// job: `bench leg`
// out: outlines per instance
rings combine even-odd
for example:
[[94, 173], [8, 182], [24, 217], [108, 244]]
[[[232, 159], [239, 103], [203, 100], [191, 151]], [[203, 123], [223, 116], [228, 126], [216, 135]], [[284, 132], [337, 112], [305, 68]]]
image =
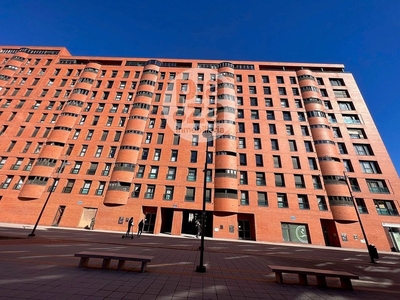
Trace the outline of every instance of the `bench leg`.
[[325, 276], [321, 275], [316, 275], [317, 283], [318, 286], [325, 287], [327, 286], [326, 280]]
[[351, 279], [349, 278], [340, 278], [341, 286], [343, 288], [349, 290], [353, 290], [352, 283], [351, 284]]
[[119, 270], [123, 269], [125, 265], [125, 260], [119, 260], [117, 268]]
[[81, 257], [80, 259], [79, 266], [80, 268], [85, 267], [89, 266], [88, 265], [89, 259], [88, 257]]
[[275, 274], [276, 282], [281, 283], [283, 283], [283, 279], [282, 272], [280, 272], [276, 271]]
[[106, 269], [110, 267], [110, 265], [111, 259], [104, 259], [102, 265], [102, 269]]
[[145, 272], [147, 269], [147, 262], [142, 262], [141, 269], [141, 273]]
[[306, 285], [304, 286], [308, 285], [307, 275], [305, 274], [298, 274], [299, 281], [300, 285]]

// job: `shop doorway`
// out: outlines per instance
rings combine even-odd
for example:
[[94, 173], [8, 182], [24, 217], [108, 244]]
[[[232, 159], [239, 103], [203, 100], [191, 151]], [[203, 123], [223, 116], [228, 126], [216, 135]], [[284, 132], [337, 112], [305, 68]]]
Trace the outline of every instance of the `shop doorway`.
[[52, 225], [53, 226], [58, 226], [61, 220], [65, 210], [66, 206], [59, 206], [59, 207], [53, 220]]

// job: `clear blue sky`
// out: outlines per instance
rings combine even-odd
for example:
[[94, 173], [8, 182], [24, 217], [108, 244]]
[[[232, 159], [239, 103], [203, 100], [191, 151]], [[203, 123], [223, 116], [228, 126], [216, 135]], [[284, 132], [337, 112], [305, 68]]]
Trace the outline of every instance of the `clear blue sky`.
[[400, 70], [400, 1], [376, 0], [312, 0], [308, 1], [288, 0], [232, 0], [196, 1], [168, 0], [127, 1], [77, 0], [64, 1], [52, 0], [2, 0], [0, 11], [0, 45], [65, 46], [74, 55], [140, 57], [159, 58], [201, 58], [205, 59], [340, 63], [345, 64], [346, 70], [353, 73], [397, 170], [400, 171], [400, 145], [399, 141], [400, 103], [400, 81], [397, 77]]

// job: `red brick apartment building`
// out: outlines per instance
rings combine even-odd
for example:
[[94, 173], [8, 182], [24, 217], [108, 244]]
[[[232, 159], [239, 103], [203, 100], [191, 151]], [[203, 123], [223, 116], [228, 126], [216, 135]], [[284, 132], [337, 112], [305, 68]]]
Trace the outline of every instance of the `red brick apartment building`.
[[[353, 77], [341, 64], [324, 64], [174, 59], [161, 59], [73, 56], [63, 47], [22, 47], [8, 46], [0, 48], [0, 222], [35, 224], [41, 209], [45, 208], [39, 224], [65, 227], [86, 228], [95, 217], [94, 229], [125, 231], [128, 219], [133, 215], [136, 229], [138, 221], [145, 218], [144, 233], [195, 234], [195, 220], [201, 217], [204, 200], [206, 213], [205, 235], [213, 238], [244, 239], [271, 242], [305, 243], [348, 248], [366, 248], [357, 213], [361, 219], [369, 242], [381, 250], [400, 251], [399, 178]], [[206, 131], [211, 130], [211, 137], [204, 137]]]

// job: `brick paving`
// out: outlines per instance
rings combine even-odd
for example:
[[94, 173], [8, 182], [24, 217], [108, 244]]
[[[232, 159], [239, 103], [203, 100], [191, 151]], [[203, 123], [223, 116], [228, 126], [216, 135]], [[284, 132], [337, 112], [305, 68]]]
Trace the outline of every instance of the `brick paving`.
[[[143, 234], [141, 238], [121, 239], [123, 233], [116, 232], [94, 231], [45, 227], [38, 227], [35, 237], [27, 237], [31, 230], [32, 226], [0, 223], [0, 299], [217, 299], [221, 300], [240, 299], [400, 299], [400, 253], [380, 252], [380, 259], [377, 264], [370, 263], [367, 251], [359, 251], [303, 245], [261, 243], [249, 241], [233, 241], [206, 239], [205, 243], [204, 262], [207, 268], [206, 274], [194, 272], [200, 260], [200, 239], [188, 235], [179, 237], [164, 235], [151, 235]], [[271, 264], [330, 269], [346, 271], [360, 275], [360, 280], [353, 280], [354, 291], [341, 290], [338, 279], [327, 278], [329, 288], [320, 288], [313, 277], [309, 275], [309, 286], [298, 286], [296, 275], [284, 274], [285, 284], [276, 284], [274, 275], [267, 266]], [[127, 262], [124, 270], [116, 271], [117, 262], [112, 262], [112, 270], [101, 270], [101, 260], [90, 259], [90, 268], [78, 268], [79, 258], [73, 257], [74, 253], [86, 250], [95, 250], [155, 256], [145, 273], [140, 273], [140, 262]]]

